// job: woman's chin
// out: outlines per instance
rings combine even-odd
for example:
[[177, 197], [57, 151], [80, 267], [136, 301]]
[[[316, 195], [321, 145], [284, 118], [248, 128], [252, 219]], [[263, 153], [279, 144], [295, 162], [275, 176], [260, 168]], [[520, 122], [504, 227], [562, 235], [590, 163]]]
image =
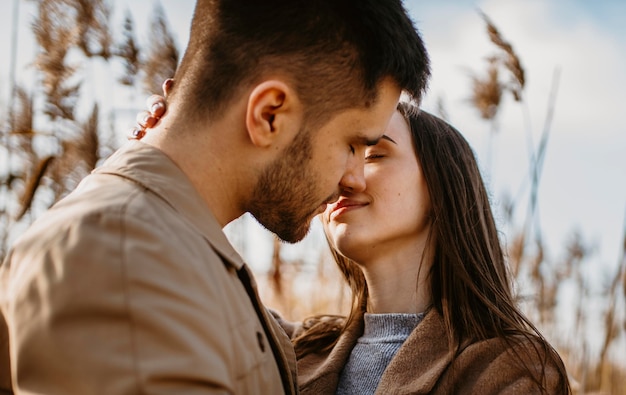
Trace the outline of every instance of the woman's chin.
[[335, 238], [335, 246], [337, 250], [344, 256], [350, 259], [358, 262], [362, 260], [362, 256], [367, 249], [368, 249], [366, 244], [358, 242], [352, 238], [340, 238]]

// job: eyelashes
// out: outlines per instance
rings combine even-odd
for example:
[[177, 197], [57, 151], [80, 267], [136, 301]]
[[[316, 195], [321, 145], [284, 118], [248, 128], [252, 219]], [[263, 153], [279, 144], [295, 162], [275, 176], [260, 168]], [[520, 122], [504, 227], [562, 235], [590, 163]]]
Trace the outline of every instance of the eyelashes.
[[380, 154], [368, 154], [367, 156], [366, 154], [365, 160], [369, 161], [383, 158], [386, 155]]

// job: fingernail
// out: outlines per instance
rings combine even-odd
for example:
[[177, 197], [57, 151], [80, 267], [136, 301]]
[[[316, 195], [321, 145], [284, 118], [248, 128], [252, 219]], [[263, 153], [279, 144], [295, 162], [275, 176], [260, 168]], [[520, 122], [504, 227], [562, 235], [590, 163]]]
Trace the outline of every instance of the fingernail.
[[156, 103], [152, 105], [150, 109], [153, 114], [158, 110], [162, 109], [163, 108], [163, 104], [161, 103]]
[[146, 133], [145, 130], [137, 128], [133, 128], [130, 133], [130, 136], [128, 137], [129, 141], [131, 139], [136, 139], [138, 140], [145, 136]]
[[173, 79], [166, 79], [163, 84], [162, 88], [163, 88], [165, 94], [172, 86], [173, 84]]

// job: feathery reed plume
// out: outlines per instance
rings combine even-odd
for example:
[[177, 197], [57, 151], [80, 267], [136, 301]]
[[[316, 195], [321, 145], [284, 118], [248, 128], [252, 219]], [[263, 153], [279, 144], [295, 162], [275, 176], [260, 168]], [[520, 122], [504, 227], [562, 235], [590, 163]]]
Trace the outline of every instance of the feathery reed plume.
[[169, 30], [166, 18], [162, 7], [159, 2], [155, 4], [150, 34], [151, 38], [151, 44], [147, 58], [144, 64], [145, 77], [144, 80], [144, 88], [148, 93], [161, 92], [161, 86], [164, 80], [173, 76], [177, 67], [178, 62], [179, 52], [172, 36]]
[[12, 128], [9, 133], [24, 135], [34, 135], [33, 124], [34, 118], [33, 101], [31, 95], [23, 88], [19, 86], [15, 86], [15, 101], [13, 107], [12, 118], [11, 122]]
[[135, 83], [136, 77], [140, 69], [140, 51], [137, 45], [134, 30], [134, 23], [130, 13], [127, 9], [123, 26], [123, 40], [117, 47], [116, 55], [121, 58], [124, 64], [124, 75], [119, 78], [120, 83], [127, 86], [133, 86]]
[[76, 102], [80, 84], [68, 82], [75, 72], [76, 67], [66, 64], [66, 57], [75, 40], [75, 34], [74, 30], [75, 22], [68, 14], [63, 3], [52, 0], [41, 0], [37, 17], [32, 26], [36, 40], [42, 50], [38, 55], [34, 65], [42, 72], [44, 89], [47, 99], [45, 113], [53, 119], [60, 118], [73, 119], [73, 113]]
[[512, 45], [507, 41], [503, 37], [499, 31], [485, 13], [481, 12], [480, 13], [487, 26], [487, 31], [491, 42], [501, 49], [504, 54], [501, 58], [501, 61], [505, 68], [510, 72], [512, 77], [510, 85], [507, 87], [511, 92], [516, 101], [520, 101], [525, 84], [525, 71], [521, 64], [520, 59], [513, 49]]
[[80, 130], [81, 132], [76, 141], [75, 148], [72, 152], [75, 157], [70, 157], [72, 163], [81, 162], [83, 163], [85, 171], [85, 175], [95, 168], [100, 157], [99, 155], [100, 143], [98, 132], [99, 126], [99, 108], [98, 104], [94, 104], [91, 114], [85, 122], [81, 124]]
[[42, 50], [37, 57], [35, 64], [43, 74], [44, 90], [47, 97], [46, 112], [52, 119], [61, 118], [74, 120], [74, 109], [76, 105], [81, 84], [74, 79], [76, 66], [67, 64], [67, 56], [72, 47], [77, 47], [89, 58], [99, 56], [106, 60], [110, 57], [112, 39], [109, 26], [110, 10], [104, 0], [40, 0], [37, 17], [33, 25], [33, 30], [37, 42]]
[[100, 140], [98, 132], [99, 128], [99, 108], [97, 104], [94, 104], [90, 116], [83, 122], [79, 123], [76, 129], [78, 134], [74, 137], [69, 139], [65, 139], [61, 141], [62, 153], [49, 176], [53, 179], [55, 185], [62, 186], [57, 192], [59, 198], [68, 191], [74, 189], [81, 179], [87, 175], [95, 168], [100, 157]]
[[31, 207], [34, 199], [35, 194], [41, 184], [41, 181], [49, 168], [52, 162], [56, 159], [55, 156], [48, 156], [40, 161], [34, 170], [33, 174], [29, 177], [20, 201], [20, 210], [16, 217], [17, 220], [21, 219]]
[[7, 141], [7, 150], [10, 150], [12, 155], [12, 163], [19, 161], [24, 165], [19, 167], [21, 170], [13, 166], [9, 166], [10, 170], [6, 185], [11, 188], [14, 181], [21, 180], [25, 180], [27, 172], [26, 168], [32, 167], [38, 161], [34, 146], [34, 138], [39, 134], [33, 129], [34, 119], [33, 96], [22, 87], [16, 84], [15, 89], [15, 97], [11, 114], [12, 120], [10, 124], [13, 128], [8, 130]]
[[15, 86], [15, 101], [13, 105], [12, 120], [11, 124], [14, 128], [9, 131], [7, 138], [7, 150], [10, 150], [12, 154], [11, 163], [15, 164], [17, 162], [23, 164], [20, 166], [9, 166], [9, 174], [6, 183], [7, 187], [11, 189], [15, 181], [23, 181], [27, 179], [28, 169], [34, 167], [38, 160], [34, 145], [34, 140], [38, 133], [33, 128], [34, 119], [33, 98], [23, 87]]
[[488, 66], [486, 76], [482, 78], [475, 75], [471, 75], [472, 83], [472, 95], [470, 99], [474, 107], [479, 111], [482, 118], [486, 120], [494, 120], [501, 102], [503, 88], [499, 80], [499, 72], [496, 58], [492, 57], [488, 59]]
[[76, 10], [77, 41], [77, 45], [87, 57], [101, 57], [106, 60], [111, 56], [112, 36], [110, 32], [110, 19], [111, 9], [104, 0], [72, 0], [67, 3]]

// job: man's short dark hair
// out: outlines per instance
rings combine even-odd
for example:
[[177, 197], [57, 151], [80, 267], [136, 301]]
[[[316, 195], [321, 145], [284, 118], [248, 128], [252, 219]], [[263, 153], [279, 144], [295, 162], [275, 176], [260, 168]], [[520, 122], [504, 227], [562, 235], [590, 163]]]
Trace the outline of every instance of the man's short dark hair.
[[189, 114], [202, 115], [220, 114], [237, 94], [273, 71], [287, 75], [305, 105], [309, 117], [312, 111], [318, 117], [325, 117], [341, 109], [370, 105], [376, 98], [379, 83], [387, 76], [418, 103], [421, 99], [430, 73], [428, 56], [422, 40], [400, 0], [198, 0], [192, 22], [189, 43], [175, 77], [177, 81], [170, 98], [181, 95]]

